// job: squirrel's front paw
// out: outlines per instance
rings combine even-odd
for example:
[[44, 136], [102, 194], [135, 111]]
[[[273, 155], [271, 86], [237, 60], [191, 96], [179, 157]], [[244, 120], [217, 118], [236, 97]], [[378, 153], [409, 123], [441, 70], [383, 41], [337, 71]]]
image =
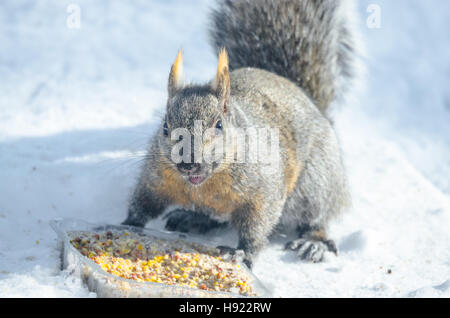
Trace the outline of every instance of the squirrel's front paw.
[[204, 234], [213, 229], [224, 226], [224, 224], [218, 222], [213, 220], [206, 215], [203, 214], [185, 210], [176, 210], [169, 213], [163, 218], [167, 220], [165, 227], [166, 230], [187, 233], [197, 233]]
[[322, 241], [318, 240], [312, 240], [301, 238], [286, 244], [285, 249], [288, 250], [297, 251], [298, 256], [302, 259], [310, 262], [317, 263], [323, 261], [325, 252], [332, 252], [337, 256], [338, 252], [335, 242], [331, 240]]
[[247, 256], [244, 250], [237, 249], [226, 246], [218, 246], [217, 249], [219, 249], [220, 253], [225, 260], [234, 261], [232, 262], [244, 263], [250, 270], [252, 267], [252, 263], [253, 265], [251, 258]]

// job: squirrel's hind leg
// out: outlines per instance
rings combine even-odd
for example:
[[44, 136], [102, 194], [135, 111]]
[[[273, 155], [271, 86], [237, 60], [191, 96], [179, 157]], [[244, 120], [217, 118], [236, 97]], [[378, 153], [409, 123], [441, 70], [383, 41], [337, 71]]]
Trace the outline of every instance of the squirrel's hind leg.
[[327, 237], [324, 229], [316, 227], [312, 227], [308, 225], [298, 227], [299, 238], [293, 241], [286, 244], [285, 249], [288, 250], [296, 251], [299, 257], [304, 260], [315, 263], [321, 262], [324, 260], [324, 256], [325, 252], [331, 252], [337, 255], [338, 251], [335, 243], [333, 240], [329, 240]]
[[175, 231], [185, 233], [195, 233], [204, 234], [214, 229], [219, 228], [225, 227], [227, 223], [221, 223], [217, 221], [212, 219], [208, 216], [202, 213], [180, 209], [168, 213], [163, 219], [167, 219], [165, 229], [171, 231]]

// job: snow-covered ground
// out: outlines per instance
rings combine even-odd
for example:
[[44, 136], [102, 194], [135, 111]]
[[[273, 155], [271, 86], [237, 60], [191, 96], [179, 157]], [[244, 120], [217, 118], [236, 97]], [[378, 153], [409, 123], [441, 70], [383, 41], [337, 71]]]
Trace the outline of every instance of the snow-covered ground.
[[[119, 223], [125, 218], [127, 200], [140, 164], [140, 154], [164, 109], [168, 71], [179, 48], [183, 47], [185, 54], [185, 75], [195, 81], [207, 81], [214, 75], [216, 59], [208, 44], [206, 28], [209, 0], [61, 1], [4, 0], [0, 9], [0, 297], [95, 297], [75, 278], [61, 271], [56, 238], [48, 223], [53, 218], [70, 217], [93, 222]], [[343, 147], [353, 194], [353, 209], [332, 225], [331, 232], [341, 250], [338, 258], [330, 255], [324, 264], [308, 264], [299, 262], [294, 255], [282, 252], [283, 237], [275, 237], [255, 264], [254, 273], [280, 297], [450, 297], [450, 82], [450, 37], [450, 2], [445, 0], [366, 0], [358, 2], [367, 54], [367, 81], [359, 102], [339, 108], [335, 113], [336, 125]], [[377, 4], [381, 9], [381, 29], [368, 29], [365, 23], [368, 4]], [[75, 2], [81, 10], [81, 29], [67, 28], [67, 5]], [[233, 244], [235, 236], [220, 232], [207, 240]], [[161, 228], [162, 222], [157, 220], [147, 226]]]

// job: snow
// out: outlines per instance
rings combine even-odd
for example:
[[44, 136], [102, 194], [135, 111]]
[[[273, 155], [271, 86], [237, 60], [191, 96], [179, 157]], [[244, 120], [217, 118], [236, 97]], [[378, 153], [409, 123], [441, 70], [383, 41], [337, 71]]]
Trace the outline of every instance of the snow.
[[[185, 54], [185, 73], [189, 80], [205, 82], [214, 76], [216, 58], [208, 44], [206, 28], [209, 0], [136, 1], [130, 2], [77, 0], [81, 13], [81, 29], [71, 29], [66, 26], [68, 1], [47, 1], [6, 0], [0, 11], [0, 274], [0, 297], [94, 297], [78, 279], [60, 269], [60, 254], [56, 238], [48, 223], [53, 218], [69, 217], [94, 222], [118, 224], [125, 218], [127, 201], [139, 169], [146, 144], [164, 110], [168, 70], [179, 48], [183, 47]], [[255, 263], [254, 272], [273, 292], [275, 297], [450, 297], [450, 89], [449, 21], [450, 3], [446, 1], [395, 0], [358, 1], [358, 9], [362, 18], [362, 37], [366, 43], [367, 81], [358, 101], [338, 108], [334, 115], [352, 188], [353, 208], [333, 223], [329, 232], [340, 248], [340, 256], [328, 255], [326, 262], [319, 264], [302, 263], [294, 255], [281, 250], [288, 237], [276, 236]], [[368, 4], [378, 4], [381, 9], [381, 29], [368, 29], [365, 24]], [[204, 241], [236, 244], [235, 232], [208, 234]], [[161, 228], [165, 222], [157, 220], [147, 227]]]

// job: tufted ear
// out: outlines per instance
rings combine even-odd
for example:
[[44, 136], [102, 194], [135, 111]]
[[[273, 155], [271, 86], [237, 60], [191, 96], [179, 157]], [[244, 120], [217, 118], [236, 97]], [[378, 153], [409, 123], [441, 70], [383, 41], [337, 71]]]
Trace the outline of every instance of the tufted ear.
[[225, 48], [220, 51], [219, 56], [217, 74], [212, 86], [213, 90], [221, 102], [221, 107], [223, 108], [223, 112], [226, 113], [228, 110], [228, 105], [230, 94], [230, 86], [229, 65], [229, 61], [227, 52]]
[[183, 55], [182, 50], [180, 50], [174, 63], [172, 66], [169, 77], [168, 89], [169, 97], [171, 97], [175, 95], [178, 90], [184, 87], [183, 72]]

